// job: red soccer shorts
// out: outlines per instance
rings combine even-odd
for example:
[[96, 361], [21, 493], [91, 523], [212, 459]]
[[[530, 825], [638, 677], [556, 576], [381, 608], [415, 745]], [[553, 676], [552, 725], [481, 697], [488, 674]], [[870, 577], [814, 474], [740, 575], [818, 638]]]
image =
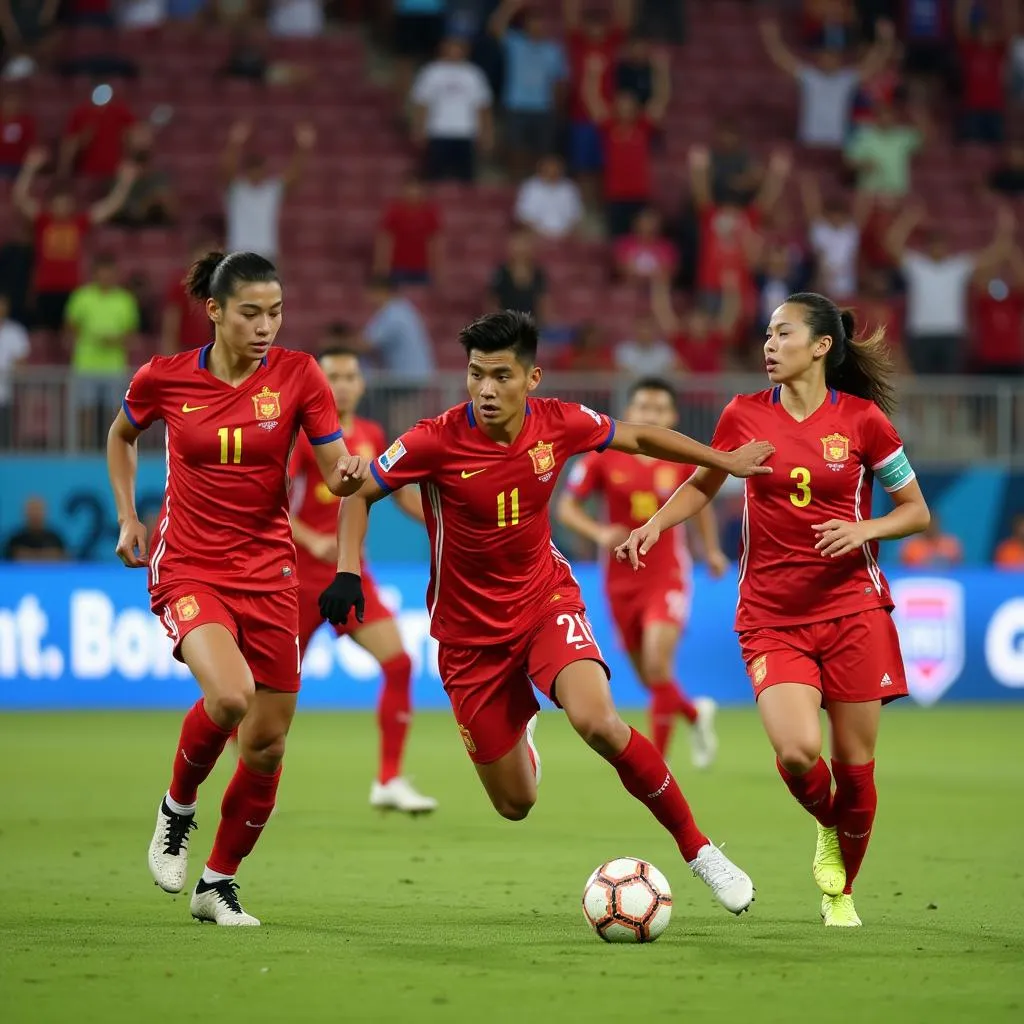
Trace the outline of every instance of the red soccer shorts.
[[298, 640], [298, 591], [293, 588], [288, 590], [254, 593], [231, 591], [190, 590], [178, 594], [157, 610], [168, 634], [174, 643], [174, 657], [182, 662], [181, 644], [188, 633], [200, 626], [212, 623], [223, 625], [233, 636], [252, 673], [256, 683], [281, 692], [297, 692], [300, 686]]
[[904, 668], [896, 627], [889, 612], [884, 609], [871, 609], [856, 614], [800, 626], [755, 629], [742, 632], [739, 637], [742, 655], [757, 698], [767, 687], [784, 682], [800, 683], [816, 688], [821, 694], [823, 707], [828, 701], [857, 702], [881, 700], [885, 703], [908, 694]]
[[513, 749], [523, 733], [527, 722], [539, 709], [534, 687], [559, 706], [553, 691], [558, 674], [570, 664], [584, 660], [597, 661], [606, 674], [611, 676], [587, 619], [584, 607], [577, 594], [574, 601], [560, 603], [529, 632], [510, 639], [505, 646], [464, 647], [441, 643], [438, 658], [441, 678], [469, 756], [476, 764], [487, 764], [497, 760]]
[[[300, 651], [303, 656], [312, 636], [324, 622], [319, 610], [319, 596], [335, 577], [332, 572], [326, 579], [311, 579], [307, 583], [300, 575], [299, 604], [299, 637]], [[347, 623], [332, 627], [339, 637], [349, 635], [372, 624], [393, 618], [393, 612], [382, 602], [376, 583], [370, 575], [363, 569], [362, 582], [365, 604], [363, 622], [358, 622], [354, 612], [350, 613]]]
[[609, 591], [608, 596], [611, 613], [626, 651], [633, 653], [641, 650], [644, 631], [648, 626], [658, 623], [666, 623], [683, 631], [689, 617], [690, 605], [690, 592], [675, 582], [666, 582], [642, 589]]

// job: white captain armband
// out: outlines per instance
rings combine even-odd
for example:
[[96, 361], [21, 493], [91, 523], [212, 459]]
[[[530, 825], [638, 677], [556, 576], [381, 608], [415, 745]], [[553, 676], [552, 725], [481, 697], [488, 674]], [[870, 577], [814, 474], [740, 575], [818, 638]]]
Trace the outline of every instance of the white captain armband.
[[906, 455], [902, 446], [884, 460], [872, 468], [875, 475], [887, 493], [892, 493], [898, 491], [915, 479], [916, 475]]

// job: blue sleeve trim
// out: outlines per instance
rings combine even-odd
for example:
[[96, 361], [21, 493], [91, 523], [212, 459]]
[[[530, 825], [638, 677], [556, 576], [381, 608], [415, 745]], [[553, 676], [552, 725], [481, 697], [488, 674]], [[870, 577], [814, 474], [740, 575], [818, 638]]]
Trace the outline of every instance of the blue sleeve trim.
[[604, 442], [595, 449], [598, 452], [604, 452], [612, 442], [615, 436], [616, 430], [616, 424], [615, 420], [610, 418], [610, 430]]
[[370, 464], [370, 471], [378, 486], [387, 493], [391, 493], [393, 489], [383, 478], [378, 467], [376, 460]]
[[317, 437], [309, 438], [311, 444], [315, 446], [326, 444], [339, 439], [343, 437], [343, 431], [340, 429], [330, 434]]
[[132, 414], [127, 403], [127, 399], [123, 399], [121, 405], [126, 417], [135, 429], [142, 430], [143, 428], [138, 422]]

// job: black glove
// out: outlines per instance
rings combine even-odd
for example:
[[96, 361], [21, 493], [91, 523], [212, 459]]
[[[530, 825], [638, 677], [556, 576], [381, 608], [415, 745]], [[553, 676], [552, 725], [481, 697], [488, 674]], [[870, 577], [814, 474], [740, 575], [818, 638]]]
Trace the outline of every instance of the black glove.
[[350, 611], [354, 609], [357, 621], [363, 622], [365, 602], [362, 587], [361, 577], [356, 573], [340, 572], [319, 597], [319, 609], [322, 617], [333, 625], [346, 624]]

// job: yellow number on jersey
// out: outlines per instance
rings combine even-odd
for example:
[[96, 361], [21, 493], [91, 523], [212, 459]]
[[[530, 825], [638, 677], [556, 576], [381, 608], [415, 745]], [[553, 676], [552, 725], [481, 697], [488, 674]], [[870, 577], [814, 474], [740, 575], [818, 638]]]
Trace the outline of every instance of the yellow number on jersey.
[[499, 528], [519, 525], [520, 518], [519, 501], [519, 488], [515, 487], [509, 493], [510, 517], [506, 520], [506, 495], [504, 491], [497, 495], [497, 524]]
[[236, 465], [241, 464], [242, 446], [242, 428], [238, 427], [231, 431], [226, 427], [218, 428], [218, 436], [220, 440], [220, 464], [228, 464], [229, 461]]
[[658, 503], [656, 495], [651, 492], [637, 491], [630, 494], [631, 517], [634, 521], [645, 522], [651, 518], [658, 510]]
[[811, 475], [810, 470], [804, 467], [796, 467], [790, 472], [790, 477], [795, 483], [796, 490], [788, 496], [795, 507], [802, 508], [806, 507], [812, 501], [812, 494], [810, 485]]

